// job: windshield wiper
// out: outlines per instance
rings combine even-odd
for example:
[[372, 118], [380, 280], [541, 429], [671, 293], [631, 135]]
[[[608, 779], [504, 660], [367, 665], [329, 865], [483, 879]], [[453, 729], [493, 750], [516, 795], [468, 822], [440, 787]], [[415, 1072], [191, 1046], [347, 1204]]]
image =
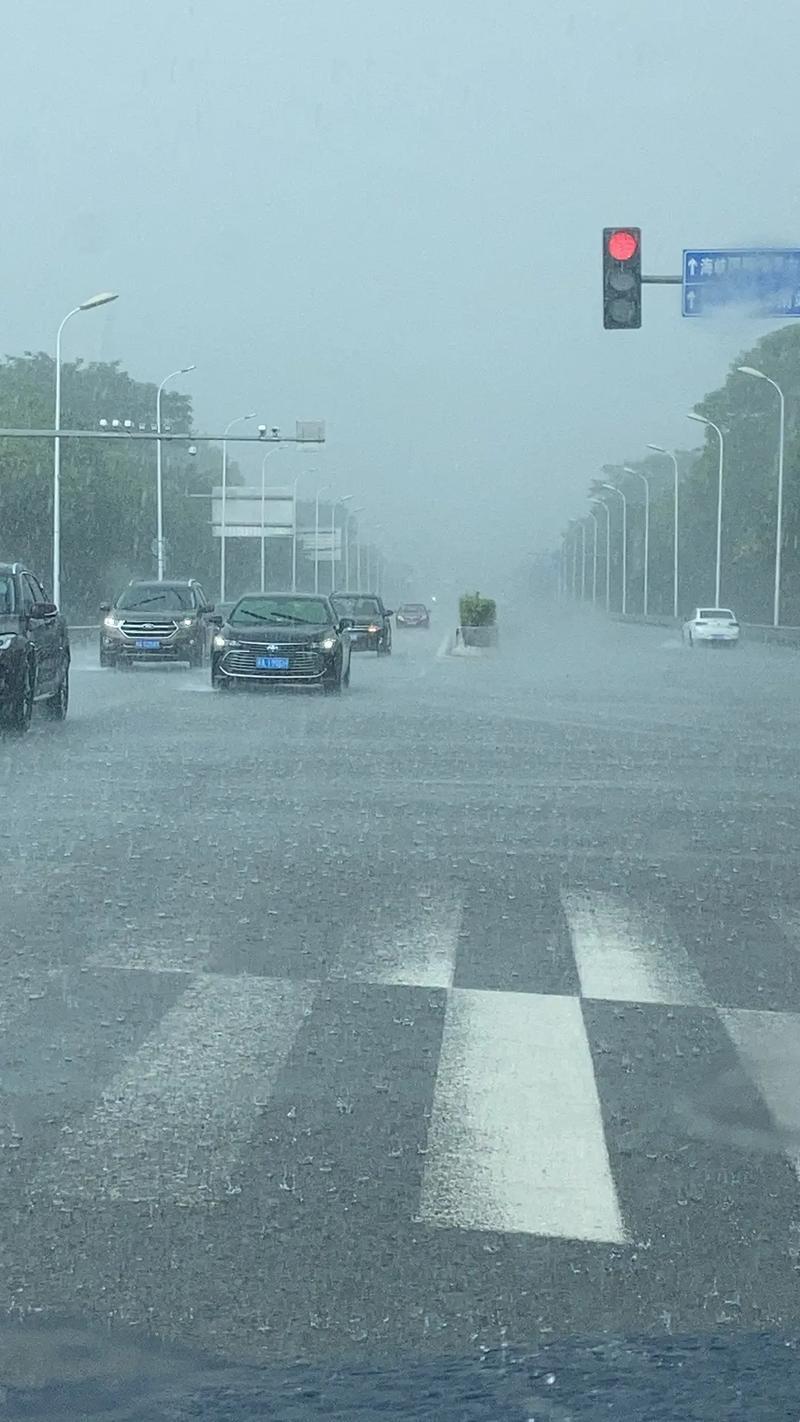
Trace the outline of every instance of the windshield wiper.
[[303, 619], [298, 619], [289, 614], [278, 612], [273, 612], [268, 616], [263, 616], [247, 608], [239, 609], [237, 616], [237, 622], [239, 617], [249, 617], [259, 622], [269, 624], [279, 619], [283, 621], [287, 621], [292, 623], [303, 622]]

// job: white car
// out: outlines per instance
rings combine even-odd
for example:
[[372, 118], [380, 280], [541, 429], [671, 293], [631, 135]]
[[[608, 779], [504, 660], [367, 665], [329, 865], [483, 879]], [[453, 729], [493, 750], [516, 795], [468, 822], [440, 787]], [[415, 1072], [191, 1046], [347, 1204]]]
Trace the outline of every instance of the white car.
[[714, 645], [737, 645], [740, 635], [740, 626], [734, 614], [730, 609], [718, 608], [697, 608], [692, 616], [683, 624], [683, 639], [692, 647], [698, 643], [706, 643]]

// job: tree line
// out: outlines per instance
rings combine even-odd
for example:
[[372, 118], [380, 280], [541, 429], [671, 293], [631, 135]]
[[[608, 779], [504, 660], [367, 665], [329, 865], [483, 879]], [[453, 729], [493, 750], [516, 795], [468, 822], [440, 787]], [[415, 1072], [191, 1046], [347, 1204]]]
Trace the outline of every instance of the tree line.
[[[749, 364], [777, 381], [786, 397], [781, 623], [800, 625], [800, 435], [797, 427], [800, 390], [800, 329], [793, 325], [770, 333], [734, 360], [724, 384], [697, 404], [694, 410], [720, 427], [724, 435], [724, 457], [721, 568], [721, 603], [732, 606], [744, 622], [771, 622], [776, 531], [779, 406], [777, 392], [767, 382], [740, 374], [737, 367]], [[719, 444], [715, 432], [707, 427], [702, 451], [676, 450], [679, 469], [679, 612], [685, 616], [693, 607], [714, 601]], [[607, 465], [589, 490], [593, 498], [604, 496], [611, 510], [611, 579], [612, 607], [620, 608], [622, 587], [621, 500], [601, 488], [603, 481], [622, 485], [628, 501], [627, 611], [641, 612], [644, 562], [645, 492], [642, 481], [625, 474], [623, 465]], [[649, 585], [649, 612], [670, 615], [673, 607], [673, 465], [664, 455], [654, 453], [624, 462], [649, 478], [651, 491]], [[605, 594], [605, 516], [600, 511], [598, 548], [599, 596]], [[593, 533], [590, 529], [586, 539], [591, 555]]]

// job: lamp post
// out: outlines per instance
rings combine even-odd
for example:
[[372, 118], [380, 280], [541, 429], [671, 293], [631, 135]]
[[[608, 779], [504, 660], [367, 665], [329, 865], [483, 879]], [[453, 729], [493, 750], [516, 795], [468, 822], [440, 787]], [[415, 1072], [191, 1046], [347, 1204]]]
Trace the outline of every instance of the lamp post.
[[717, 503], [716, 536], [715, 581], [715, 606], [719, 607], [721, 595], [721, 549], [722, 527], [723, 487], [724, 459], [724, 437], [721, 428], [709, 419], [690, 411], [688, 418], [714, 429], [718, 437], [719, 445]]
[[[331, 592], [333, 593], [335, 589], [335, 517], [336, 509], [340, 503], [343, 505], [352, 500], [353, 494], [349, 494], [331, 502], [331, 556], [330, 560], [331, 568]], [[344, 537], [344, 524], [343, 526], [343, 539]]]
[[674, 516], [673, 539], [673, 617], [677, 622], [679, 615], [679, 473], [677, 457], [674, 452], [655, 444], [648, 444], [647, 448], [671, 458], [673, 464], [674, 482]]
[[356, 519], [357, 515], [365, 511], [364, 506], [359, 506], [358, 508], [346, 511], [346, 515], [344, 527], [345, 549], [344, 547], [345, 565], [345, 577], [346, 591], [350, 591], [350, 525], [352, 520]]
[[620, 488], [612, 484], [603, 482], [601, 486], [619, 495], [622, 501], [623, 510], [622, 527], [622, 578], [621, 611], [623, 618], [627, 613], [627, 500], [625, 494]]
[[648, 617], [649, 593], [649, 558], [650, 536], [650, 485], [649, 480], [643, 473], [625, 465], [623, 471], [630, 475], [641, 479], [645, 487], [645, 516], [644, 549], [643, 596], [643, 617]]
[[101, 292], [68, 311], [58, 326], [56, 337], [55, 360], [55, 392], [53, 490], [53, 564], [52, 577], [54, 602], [60, 606], [61, 540], [60, 475], [60, 464], [61, 442], [59, 433], [61, 426], [61, 340], [64, 327], [71, 318], [80, 312], [96, 308], [118, 299], [118, 293]]
[[240, 417], [236, 417], [228, 423], [224, 431], [222, 445], [222, 476], [221, 499], [221, 536], [220, 559], [220, 603], [224, 603], [226, 599], [226, 510], [227, 488], [227, 434], [237, 424], [255, 418], [255, 412], [251, 412]]
[[[162, 460], [162, 441], [159, 437], [156, 442], [157, 460], [157, 530], [156, 534], [157, 552], [157, 570], [158, 582], [163, 581], [164, 575], [163, 497]], [[188, 374], [197, 367], [193, 364], [186, 367], [180, 368], [172, 372], [163, 379], [157, 389], [156, 406], [156, 419], [157, 433], [160, 437], [162, 431], [162, 393], [167, 383], [179, 375]]]
[[605, 608], [607, 615], [610, 610], [610, 509], [604, 499], [597, 499], [595, 502], [597, 507], [602, 507], [606, 515], [606, 546], [605, 569]]
[[764, 380], [774, 388], [779, 396], [779, 433], [777, 507], [775, 547], [773, 605], [773, 626], [777, 628], [780, 624], [783, 505], [785, 434], [785, 399], [783, 390], [777, 382], [758, 369], [748, 366], [736, 367], [742, 373]]
[[292, 536], [292, 564], [291, 585], [293, 594], [297, 589], [297, 492], [300, 475], [295, 478], [293, 485], [293, 493], [292, 497], [293, 507]]
[[328, 484], [317, 489], [315, 496], [315, 529], [314, 552], [314, 589], [315, 593], [319, 593], [319, 512], [320, 496], [331, 488]]
[[581, 602], [585, 601], [586, 583], [586, 524], [584, 519], [580, 520], [581, 540]]
[[588, 516], [593, 520], [594, 528], [592, 570], [592, 606], [596, 608], [597, 592], [597, 572], [598, 550], [598, 539], [599, 527], [597, 517], [591, 508]]
[[260, 590], [263, 594], [266, 589], [266, 519], [265, 514], [266, 492], [266, 466], [268, 458], [276, 451], [270, 450], [263, 455], [261, 470], [261, 508], [260, 531]]

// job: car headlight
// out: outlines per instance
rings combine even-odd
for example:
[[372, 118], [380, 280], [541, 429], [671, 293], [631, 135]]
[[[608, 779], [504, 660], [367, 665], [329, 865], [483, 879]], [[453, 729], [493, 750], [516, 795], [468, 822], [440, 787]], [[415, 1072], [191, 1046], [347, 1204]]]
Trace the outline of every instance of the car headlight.
[[113, 615], [109, 615], [104, 618], [104, 625], [106, 628], [117, 629], [121, 626], [121, 620]]
[[194, 624], [194, 620], [189, 617], [181, 619], [180, 626], [184, 628], [191, 628]]
[[328, 652], [333, 650], [336, 646], [336, 637], [329, 635], [321, 640], [318, 645], [320, 649]]
[[213, 645], [215, 649], [221, 650], [231, 645], [232, 645], [225, 636], [218, 632], [213, 639]]
[[373, 634], [378, 633], [380, 630], [379, 626], [375, 625], [370, 625], [367, 629], [368, 633]]
[[0, 652], [6, 651], [11, 645], [14, 639], [14, 634], [0, 635]]

